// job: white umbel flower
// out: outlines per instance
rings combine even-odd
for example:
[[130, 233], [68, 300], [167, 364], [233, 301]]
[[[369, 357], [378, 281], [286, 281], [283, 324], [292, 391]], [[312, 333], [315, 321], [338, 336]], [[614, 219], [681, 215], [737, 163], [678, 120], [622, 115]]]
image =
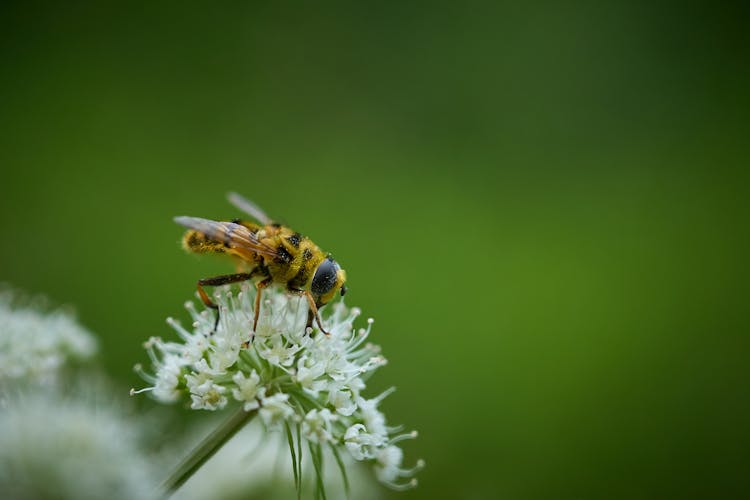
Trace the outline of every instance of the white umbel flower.
[[11, 290], [5, 290], [0, 293], [0, 387], [16, 381], [45, 384], [54, 383], [60, 370], [70, 361], [82, 361], [90, 358], [96, 353], [97, 345], [94, 336], [79, 324], [71, 313], [62, 309], [45, 312], [44, 299], [38, 298], [28, 301], [18, 298]]
[[330, 446], [337, 455], [339, 449], [349, 454], [355, 460], [373, 463], [382, 482], [399, 489], [415, 485], [408, 479], [422, 464], [408, 471], [401, 468], [401, 455], [396, 458], [395, 445], [400, 440], [415, 437], [416, 432], [393, 436], [394, 429], [386, 425], [386, 417], [377, 406], [391, 390], [369, 400], [362, 394], [368, 379], [376, 369], [386, 364], [379, 347], [367, 342], [373, 320], [368, 320], [366, 328], [355, 329], [353, 323], [360, 313], [358, 308], [347, 308], [341, 300], [323, 310], [323, 320], [330, 335], [326, 336], [316, 328], [306, 328], [307, 304], [304, 298], [289, 294], [277, 288], [266, 288], [256, 331], [252, 331], [254, 312], [255, 287], [246, 282], [236, 294], [228, 287], [217, 288], [213, 298], [220, 310], [220, 320], [214, 332], [214, 316], [210, 310], [198, 311], [192, 303], [185, 305], [194, 322], [189, 330], [173, 319], [167, 320], [180, 338], [180, 342], [166, 342], [154, 337], [144, 344], [154, 367], [151, 374], [136, 366], [136, 370], [152, 385], [132, 393], [149, 392], [159, 401], [166, 403], [189, 398], [193, 409], [220, 410], [232, 399], [242, 404], [245, 411], [257, 410], [266, 427], [285, 429], [290, 440], [296, 428], [297, 439], [307, 441], [312, 453], [322, 456], [320, 446]]
[[53, 391], [42, 391], [37, 395], [22, 395], [0, 410], [0, 497], [8, 499], [44, 499], [48, 498], [77, 500], [112, 499], [145, 499], [156, 498], [157, 481], [153, 475], [156, 466], [150, 462], [149, 455], [138, 444], [141, 432], [109, 405], [100, 401], [94, 404], [64, 397]]

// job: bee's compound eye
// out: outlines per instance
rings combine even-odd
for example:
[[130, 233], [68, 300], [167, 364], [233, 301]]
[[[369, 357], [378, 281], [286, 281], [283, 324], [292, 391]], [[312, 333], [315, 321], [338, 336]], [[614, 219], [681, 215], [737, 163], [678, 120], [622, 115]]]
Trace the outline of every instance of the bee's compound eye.
[[345, 285], [342, 285], [340, 290], [340, 294], [342, 297], [346, 294], [347, 290], [347, 289]]
[[311, 286], [311, 292], [315, 295], [323, 295], [331, 290], [336, 283], [337, 277], [338, 266], [333, 259], [328, 258], [321, 263], [318, 267], [313, 278]]

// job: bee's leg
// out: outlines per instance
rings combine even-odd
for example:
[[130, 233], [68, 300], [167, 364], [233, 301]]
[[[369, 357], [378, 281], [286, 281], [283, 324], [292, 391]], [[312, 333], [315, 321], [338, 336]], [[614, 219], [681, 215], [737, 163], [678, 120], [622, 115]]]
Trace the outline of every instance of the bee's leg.
[[237, 273], [235, 274], [225, 275], [202, 279], [198, 280], [197, 289], [202, 302], [208, 307], [217, 311], [213, 331], [216, 331], [219, 321], [218, 305], [213, 302], [203, 288], [205, 286], [212, 286], [212, 287], [249, 280], [253, 277], [253, 273]]
[[313, 322], [315, 318], [315, 314], [312, 309], [312, 308], [308, 307], [307, 318], [306, 326], [306, 330], [313, 327]]
[[326, 331], [323, 327], [321, 319], [318, 310], [318, 308], [312, 295], [309, 291], [302, 290], [290, 289], [289, 291], [300, 295], [304, 295], [307, 300], [309, 305], [308, 314], [308, 318], [306, 327], [312, 327], [313, 323], [313, 319], [315, 319], [322, 333], [330, 337], [330, 333]]
[[269, 285], [273, 280], [269, 277], [257, 283], [257, 292], [255, 302], [254, 320], [253, 327], [253, 331], [256, 330], [259, 317], [261, 298], [261, 291]]
[[[323, 333], [327, 336], [330, 336], [330, 333], [325, 330], [322, 323], [319, 313], [318, 308], [312, 295], [309, 291], [304, 291], [305, 295], [307, 298], [309, 306], [309, 312], [311, 311], [313, 316], [314, 316], [321, 331]], [[310, 326], [312, 326], [312, 319], [310, 316], [308, 320]]]

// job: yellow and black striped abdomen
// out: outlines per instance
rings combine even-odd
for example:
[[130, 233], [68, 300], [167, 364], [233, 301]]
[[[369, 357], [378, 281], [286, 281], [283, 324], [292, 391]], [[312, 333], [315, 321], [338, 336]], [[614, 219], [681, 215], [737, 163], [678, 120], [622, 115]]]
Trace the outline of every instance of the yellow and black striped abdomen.
[[182, 245], [185, 250], [196, 253], [224, 253], [227, 249], [224, 243], [210, 239], [204, 234], [195, 230], [187, 230], [182, 239]]
[[[221, 241], [211, 238], [203, 232], [189, 228], [184, 234], [182, 240], [182, 246], [187, 251], [200, 254], [210, 253], [217, 254], [225, 254], [233, 257], [238, 261], [247, 265], [237, 266], [244, 269], [253, 269], [258, 263], [262, 263], [262, 257], [254, 253], [250, 253], [246, 250], [239, 252], [226, 241]], [[248, 229], [254, 234], [260, 229], [260, 226], [254, 223], [234, 219], [233, 223], [242, 225]]]

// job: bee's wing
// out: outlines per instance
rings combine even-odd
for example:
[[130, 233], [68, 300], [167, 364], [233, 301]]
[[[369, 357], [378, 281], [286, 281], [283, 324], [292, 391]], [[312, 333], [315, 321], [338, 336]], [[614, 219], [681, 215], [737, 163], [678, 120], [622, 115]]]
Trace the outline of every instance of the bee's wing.
[[278, 256], [276, 249], [260, 241], [253, 232], [244, 226], [230, 222], [221, 222], [201, 218], [184, 216], [179, 216], [174, 218], [175, 222], [183, 226], [200, 232], [206, 235], [209, 239], [224, 243], [239, 255], [248, 259], [252, 259], [254, 253], [270, 257], [274, 257]]
[[259, 207], [254, 203], [238, 194], [234, 192], [229, 192], [227, 195], [228, 201], [238, 209], [250, 215], [258, 221], [265, 225], [269, 225], [274, 221]]

